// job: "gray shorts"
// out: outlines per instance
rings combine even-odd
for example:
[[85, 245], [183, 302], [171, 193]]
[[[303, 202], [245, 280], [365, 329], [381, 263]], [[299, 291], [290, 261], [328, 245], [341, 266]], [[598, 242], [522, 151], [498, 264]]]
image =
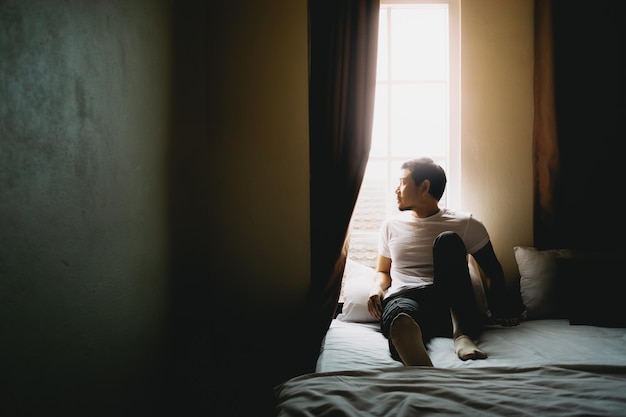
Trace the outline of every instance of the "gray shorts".
[[382, 305], [381, 331], [385, 337], [389, 338], [390, 327], [394, 319], [401, 313], [405, 313], [411, 317], [420, 326], [425, 344], [433, 337], [452, 337], [452, 325], [449, 308], [440, 299], [436, 290], [431, 286], [414, 289], [394, 295], [387, 299], [384, 299]]

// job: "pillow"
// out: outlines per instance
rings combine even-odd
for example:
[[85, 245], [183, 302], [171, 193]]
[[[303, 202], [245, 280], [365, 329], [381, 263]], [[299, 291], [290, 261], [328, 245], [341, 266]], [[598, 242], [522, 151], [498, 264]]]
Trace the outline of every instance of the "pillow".
[[557, 259], [557, 274], [560, 281], [567, 284], [563, 286], [564, 290], [564, 308], [566, 316], [572, 325], [589, 325], [607, 327], [626, 327], [626, 305], [623, 301], [623, 292], [622, 288], [624, 273], [622, 269], [622, 262], [618, 256], [603, 255], [593, 256], [586, 255], [569, 259]]
[[[376, 274], [374, 269], [349, 258], [348, 257], [344, 271], [342, 292], [343, 296], [343, 304], [341, 312], [337, 315], [337, 319], [349, 322], [379, 322], [369, 313], [367, 305], [370, 291], [374, 283]], [[474, 259], [470, 256], [467, 260], [478, 307], [485, 315], [490, 316], [484, 289], [481, 271]]]
[[520, 276], [520, 292], [524, 307], [523, 318], [528, 320], [561, 318], [565, 316], [557, 288], [556, 259], [561, 258], [567, 258], [573, 256], [569, 249], [555, 249], [539, 250], [533, 247], [523, 246], [514, 246], [514, 252]]
[[369, 313], [367, 305], [370, 291], [374, 283], [376, 273], [374, 269], [358, 262], [348, 258], [345, 265], [343, 280], [343, 306], [341, 312], [337, 315], [337, 319], [348, 322], [378, 322], [378, 320]]

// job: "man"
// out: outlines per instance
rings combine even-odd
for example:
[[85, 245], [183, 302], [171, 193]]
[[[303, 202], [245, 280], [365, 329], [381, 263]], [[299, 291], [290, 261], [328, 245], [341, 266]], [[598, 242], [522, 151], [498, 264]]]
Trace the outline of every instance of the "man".
[[[391, 356], [407, 365], [433, 366], [425, 346], [433, 336], [453, 337], [456, 355], [462, 360], [487, 358], [487, 354], [477, 347], [474, 341], [479, 335], [486, 318], [477, 307], [469, 272], [467, 254], [471, 254], [490, 281], [487, 297], [493, 318], [503, 317], [503, 304], [505, 285], [502, 267], [494, 252], [489, 235], [483, 223], [468, 213], [462, 213], [438, 206], [445, 189], [447, 180], [444, 170], [430, 158], [420, 158], [405, 162], [401, 167], [401, 177], [396, 192], [399, 214], [388, 219], [383, 224], [380, 237], [376, 279], [368, 300], [368, 311], [381, 322], [381, 332], [388, 338]], [[517, 319], [501, 319], [500, 325], [518, 325]]]

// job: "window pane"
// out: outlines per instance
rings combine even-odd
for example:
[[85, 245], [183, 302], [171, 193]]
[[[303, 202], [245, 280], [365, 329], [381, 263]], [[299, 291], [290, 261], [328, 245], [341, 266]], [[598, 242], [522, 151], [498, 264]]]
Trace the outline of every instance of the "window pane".
[[373, 230], [377, 230], [383, 220], [389, 213], [389, 207], [395, 207], [395, 195], [394, 191], [398, 184], [398, 180], [400, 173], [400, 163], [395, 164], [388, 160], [370, 160], [366, 169], [365, 175], [361, 192], [359, 197], [363, 203], [360, 213], [366, 214], [372, 218], [363, 221], [369, 226], [373, 226]]
[[447, 77], [448, 49], [447, 5], [432, 6], [395, 9], [391, 11], [391, 18], [390, 35], [392, 44], [390, 53], [392, 54], [392, 79], [396, 80], [401, 79], [408, 80], [421, 79], [440, 80]]
[[447, 113], [447, 88], [446, 84], [418, 83], [412, 84], [393, 85], [392, 92], [391, 112], [393, 116], [391, 127], [391, 146], [393, 156], [405, 155], [409, 156], [426, 155], [434, 158], [446, 155], [447, 151], [448, 120]]
[[389, 192], [389, 163], [385, 160], [370, 160], [368, 164], [356, 206], [352, 218], [349, 257], [371, 267], [376, 267], [377, 253], [377, 243], [379, 231], [383, 221], [388, 215], [390, 207], [395, 206], [395, 195]]

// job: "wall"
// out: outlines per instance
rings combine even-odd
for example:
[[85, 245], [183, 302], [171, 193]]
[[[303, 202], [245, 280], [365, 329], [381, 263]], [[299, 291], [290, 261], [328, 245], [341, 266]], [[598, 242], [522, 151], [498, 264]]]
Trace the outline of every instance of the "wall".
[[[207, 82], [208, 110], [208, 191], [211, 197], [208, 213], [209, 224], [208, 279], [191, 287], [198, 289], [209, 313], [211, 355], [203, 365], [223, 386], [249, 387], [244, 403], [237, 391], [214, 391], [207, 402], [211, 408], [223, 408], [236, 415], [262, 415], [261, 409], [271, 409], [271, 386], [293, 371], [289, 359], [297, 358], [301, 311], [305, 301], [310, 272], [307, 25], [307, 0], [277, 0], [265, 2], [245, 1], [212, 3], [207, 18], [208, 75]], [[213, 367], [217, 359], [229, 364], [222, 374]]]
[[461, 2], [462, 52], [462, 124], [461, 128], [462, 148], [462, 207], [472, 212], [484, 221], [490, 232], [496, 253], [501, 261], [507, 278], [512, 286], [519, 275], [512, 250], [515, 245], [532, 245], [533, 185], [532, 157], [533, 113], [533, 0], [468, 0]]
[[169, 139], [170, 91], [169, 7], [165, 1], [81, 1], [0, 1], [0, 256], [0, 370], [2, 415], [120, 415], [120, 411], [139, 403], [143, 413], [152, 402], [162, 374], [160, 368], [166, 351], [168, 263], [168, 233], [167, 210], [168, 188], [167, 146]]
[[273, 315], [301, 302], [308, 284], [309, 262], [308, 114], [306, 1], [273, 1], [268, 4], [251, 0], [212, 7], [208, 24], [209, 60], [208, 90], [209, 100], [208, 125], [210, 142], [209, 189], [213, 197], [209, 213], [211, 240], [211, 273], [215, 274], [217, 289], [238, 289], [243, 301], [262, 308], [261, 314]]

